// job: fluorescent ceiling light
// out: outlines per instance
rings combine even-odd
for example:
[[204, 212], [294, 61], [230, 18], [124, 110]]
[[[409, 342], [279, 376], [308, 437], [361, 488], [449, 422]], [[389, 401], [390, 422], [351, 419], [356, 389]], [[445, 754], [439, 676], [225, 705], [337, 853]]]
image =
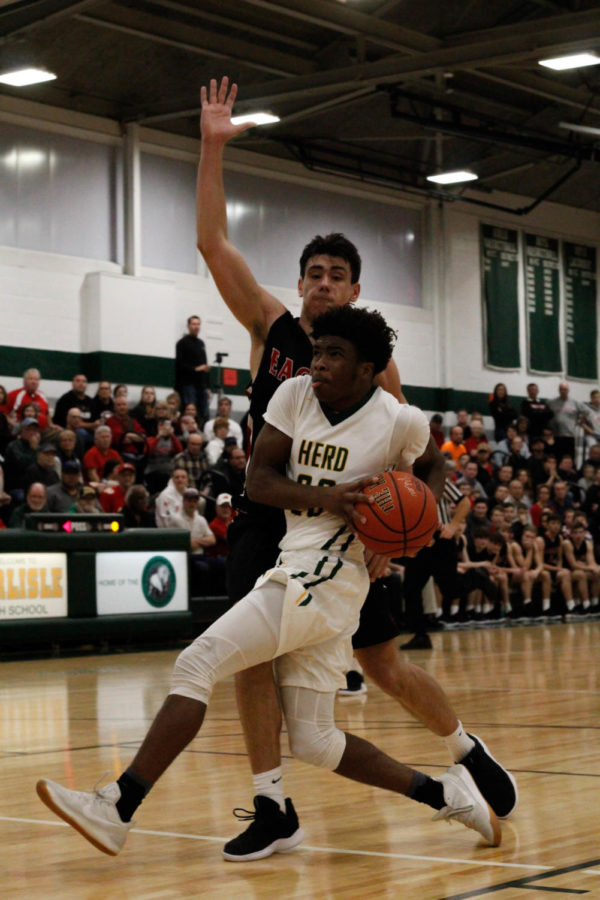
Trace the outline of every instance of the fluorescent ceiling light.
[[256, 112], [258, 113], [251, 114], [251, 113], [233, 117], [231, 119], [232, 124], [236, 125], [251, 122], [256, 125], [260, 125], [271, 124], [280, 121], [280, 117], [266, 113]]
[[32, 68], [17, 70], [0, 75], [0, 82], [13, 86], [20, 87], [52, 80], [56, 79], [56, 75], [50, 72]]
[[439, 173], [441, 174], [427, 176], [427, 180], [439, 184], [450, 184], [466, 182], [478, 179], [478, 176], [471, 172], [465, 171], [451, 171], [453, 172]]
[[592, 53], [582, 53], [571, 55], [547, 59], [538, 61], [542, 66], [556, 70], [564, 70], [600, 64], [600, 57]]
[[596, 127], [572, 123], [566, 122], [560, 122], [558, 127], [575, 132], [592, 135], [600, 136], [600, 128]]

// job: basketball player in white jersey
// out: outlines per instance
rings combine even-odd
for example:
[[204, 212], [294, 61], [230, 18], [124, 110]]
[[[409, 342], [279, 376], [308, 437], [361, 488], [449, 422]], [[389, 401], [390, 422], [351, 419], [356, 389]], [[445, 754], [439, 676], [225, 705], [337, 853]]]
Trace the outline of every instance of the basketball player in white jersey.
[[[355, 780], [403, 794], [436, 810], [435, 819], [453, 819], [480, 833], [492, 846], [501, 843], [500, 823], [464, 765], [454, 765], [436, 780], [395, 761], [368, 742], [336, 728], [333, 713], [336, 689], [342, 684], [351, 653], [351, 639], [370, 582], [354, 524], [361, 516], [355, 505], [369, 500], [362, 490], [371, 482], [374, 472], [393, 465], [410, 466], [423, 451], [429, 438], [428, 422], [423, 413], [396, 400], [373, 384], [373, 376], [383, 369], [391, 357], [394, 334], [379, 314], [348, 305], [325, 313], [314, 322], [315, 343], [310, 375], [286, 381], [271, 398], [248, 472], [247, 485], [250, 498], [286, 509], [287, 528], [277, 565], [256, 582], [256, 586], [179, 656], [174, 669], [172, 688], [133, 761], [117, 781], [93, 793], [74, 792], [44, 778], [36, 785], [41, 800], [99, 849], [112, 855], [119, 852], [133, 823], [130, 819], [151, 787], [199, 731], [215, 683], [244, 668], [274, 659], [291, 749], [296, 757]], [[255, 808], [270, 803], [287, 828], [283, 834], [277, 821], [272, 843], [258, 851], [254, 858], [293, 848], [303, 837], [289, 799], [284, 813], [271, 798], [258, 796]], [[231, 841], [224, 850], [227, 859], [239, 860]]]

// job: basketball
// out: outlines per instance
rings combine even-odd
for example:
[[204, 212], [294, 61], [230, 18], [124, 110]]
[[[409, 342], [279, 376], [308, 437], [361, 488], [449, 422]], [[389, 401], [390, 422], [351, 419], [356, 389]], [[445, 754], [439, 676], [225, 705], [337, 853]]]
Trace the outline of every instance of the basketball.
[[431, 491], [426, 484], [411, 474], [397, 471], [391, 471], [378, 474], [376, 482], [362, 491], [373, 498], [373, 503], [357, 503], [356, 510], [367, 519], [364, 523], [356, 522], [356, 531], [367, 548], [378, 554], [399, 557], [418, 551], [429, 543], [438, 525], [437, 503]]

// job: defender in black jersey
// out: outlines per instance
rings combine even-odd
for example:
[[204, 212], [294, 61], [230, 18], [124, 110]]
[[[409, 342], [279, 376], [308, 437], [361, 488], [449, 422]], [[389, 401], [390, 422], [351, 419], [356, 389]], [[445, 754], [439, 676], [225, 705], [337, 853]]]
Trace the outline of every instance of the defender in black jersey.
[[[260, 429], [267, 402], [279, 383], [309, 366], [312, 354], [309, 337], [315, 317], [329, 309], [358, 300], [361, 259], [354, 245], [340, 233], [316, 238], [306, 246], [301, 256], [298, 293], [302, 300], [300, 316], [295, 321], [282, 303], [258, 284], [241, 255], [228, 239], [225, 193], [223, 182], [223, 154], [226, 143], [252, 124], [233, 125], [230, 117], [238, 88], [223, 77], [220, 85], [211, 80], [209, 91], [202, 89], [201, 152], [198, 175], [197, 212], [198, 247], [227, 306], [250, 335], [250, 368], [253, 380], [251, 412], [253, 430]], [[395, 643], [398, 628], [376, 609], [369, 613], [366, 602], [355, 642], [356, 654], [366, 674], [426, 726], [444, 739], [455, 762], [466, 764], [487, 801], [499, 816], [507, 816], [518, 802], [514, 780], [487, 752], [481, 740], [466, 734], [439, 685], [425, 671], [403, 660]], [[296, 813], [285, 804], [280, 767], [281, 712], [270, 664], [250, 668], [236, 676], [237, 700], [257, 796], [273, 799], [281, 820], [267, 817], [262, 803], [256, 805], [256, 817], [247, 832], [228, 846], [227, 858], [247, 859], [277, 851], [282, 821]], [[243, 500], [234, 526], [230, 528], [229, 584], [230, 598], [235, 601], [249, 591], [256, 577], [276, 561], [282, 529], [282, 515], [264, 507], [258, 508]], [[444, 461], [432, 440], [425, 463], [430, 466], [429, 485], [440, 495], [444, 482]], [[405, 403], [396, 366], [392, 361], [376, 382]], [[370, 568], [372, 576], [383, 573], [387, 561], [375, 557]], [[440, 478], [436, 491], [431, 479]]]

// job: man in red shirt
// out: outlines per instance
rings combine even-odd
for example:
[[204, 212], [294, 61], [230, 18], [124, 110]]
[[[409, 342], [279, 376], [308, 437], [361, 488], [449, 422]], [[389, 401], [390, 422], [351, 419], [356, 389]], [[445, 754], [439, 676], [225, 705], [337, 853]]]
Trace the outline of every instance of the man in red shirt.
[[108, 460], [116, 459], [122, 462], [121, 456], [115, 449], [111, 447], [112, 433], [111, 428], [105, 425], [100, 425], [96, 430], [94, 434], [94, 446], [87, 451], [83, 457], [84, 475], [86, 482], [99, 482], [103, 479], [104, 468]]
[[227, 534], [227, 529], [233, 517], [232, 502], [231, 494], [226, 493], [222, 493], [217, 496], [215, 507], [216, 513], [215, 518], [208, 524], [216, 538], [216, 544], [210, 547], [205, 551], [207, 556], [212, 557], [226, 557], [228, 553]]
[[136, 471], [134, 466], [130, 463], [124, 462], [116, 470], [118, 484], [108, 488], [101, 493], [99, 499], [100, 504], [104, 512], [111, 513], [119, 513], [125, 504], [126, 495], [129, 489], [134, 483]]
[[146, 434], [141, 426], [130, 414], [126, 396], [119, 396], [115, 398], [113, 415], [108, 418], [106, 423], [111, 430], [112, 436], [112, 447], [119, 452], [122, 457], [140, 461], [146, 454]]
[[15, 412], [19, 421], [21, 418], [20, 412], [24, 406], [30, 403], [35, 403], [39, 410], [37, 416], [38, 422], [42, 431], [46, 429], [51, 422], [49, 414], [49, 407], [47, 399], [44, 393], [39, 390], [41, 375], [40, 370], [33, 368], [26, 370], [23, 376], [23, 387], [9, 392], [7, 399], [7, 404], [9, 412]]

